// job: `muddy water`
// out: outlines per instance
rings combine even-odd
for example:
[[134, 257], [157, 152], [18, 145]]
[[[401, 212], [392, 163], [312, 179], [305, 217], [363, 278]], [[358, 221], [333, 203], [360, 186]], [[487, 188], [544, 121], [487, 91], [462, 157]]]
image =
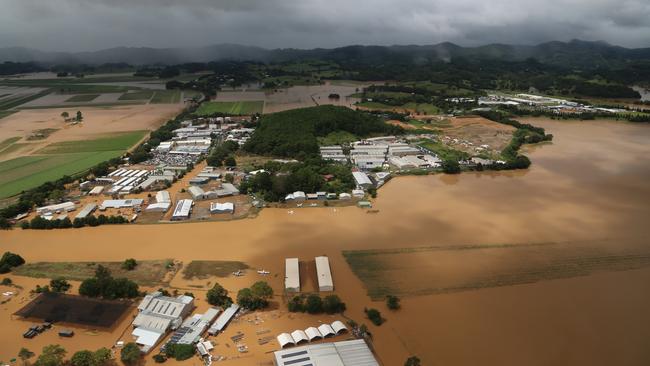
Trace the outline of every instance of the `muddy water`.
[[[466, 174], [456, 176], [398, 177], [382, 188], [374, 206], [381, 212], [369, 215], [356, 208], [298, 209], [291, 214], [281, 209], [265, 209], [257, 218], [230, 222], [86, 228], [45, 232], [16, 230], [0, 233], [0, 249], [20, 252], [28, 261], [49, 260], [122, 260], [127, 257], [146, 259], [173, 257], [180, 260], [203, 259], [237, 259], [281, 275], [268, 277], [275, 290], [282, 291], [283, 258], [294, 255], [308, 262], [316, 255], [327, 254], [331, 260], [336, 291], [348, 305], [347, 316], [363, 322], [363, 307], [378, 307], [389, 321], [380, 327], [371, 327], [378, 356], [387, 365], [400, 365], [409, 354], [418, 354], [427, 365], [548, 365], [552, 364], [627, 365], [646, 365], [650, 363], [650, 269], [604, 272], [588, 276], [456, 293], [404, 298], [401, 311], [390, 314], [381, 303], [372, 303], [341, 255], [341, 250], [406, 247], [436, 245], [593, 241], [603, 249], [623, 253], [629, 250], [650, 252], [648, 218], [650, 214], [650, 126], [602, 121], [567, 122], [533, 119], [525, 121], [544, 127], [555, 136], [554, 143], [527, 149], [534, 165], [528, 171]], [[500, 261], [480, 261], [484, 271], [499, 271]]]

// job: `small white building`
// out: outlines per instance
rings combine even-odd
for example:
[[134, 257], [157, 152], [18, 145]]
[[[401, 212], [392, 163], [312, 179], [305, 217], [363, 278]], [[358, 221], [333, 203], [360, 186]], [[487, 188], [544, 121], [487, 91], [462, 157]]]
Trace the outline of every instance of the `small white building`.
[[104, 186], [95, 186], [90, 190], [88, 194], [91, 195], [97, 195], [101, 194], [104, 189]]
[[234, 203], [230, 202], [220, 203], [216, 202], [212, 202], [210, 205], [210, 213], [214, 214], [229, 213], [231, 214], [234, 213]]
[[285, 290], [293, 292], [300, 292], [300, 283], [299, 262], [298, 258], [286, 258], [285, 261]]
[[326, 291], [334, 291], [333, 281], [330, 268], [329, 261], [328, 257], [324, 256], [320, 256], [315, 258], [317, 276], [319, 287], [319, 291], [325, 292]]
[[361, 198], [365, 197], [365, 192], [363, 190], [359, 189], [354, 189], [356, 190], [352, 190], [352, 197], [357, 198]]

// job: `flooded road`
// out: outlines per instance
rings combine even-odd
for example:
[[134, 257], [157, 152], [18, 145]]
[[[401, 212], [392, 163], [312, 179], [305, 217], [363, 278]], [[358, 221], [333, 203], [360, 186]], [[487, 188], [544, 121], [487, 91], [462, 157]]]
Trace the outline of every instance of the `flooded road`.
[[[562, 279], [542, 279], [531, 283], [481, 288], [476, 290], [403, 297], [401, 311], [389, 312], [382, 302], [371, 302], [364, 286], [345, 261], [341, 250], [404, 248], [442, 245], [451, 247], [472, 244], [520, 244], [562, 242], [564, 258], [597, 255], [618, 257], [633, 254], [650, 254], [650, 225], [650, 125], [603, 121], [574, 122], [524, 118], [520, 121], [544, 127], [555, 136], [553, 143], [530, 147], [525, 152], [534, 163], [528, 171], [473, 173], [452, 176], [398, 177], [382, 188], [374, 205], [380, 212], [372, 215], [354, 207], [299, 209], [290, 214], [282, 209], [264, 209], [257, 218], [228, 222], [104, 227], [48, 231], [0, 231], [0, 249], [20, 253], [28, 261], [108, 260], [173, 258], [184, 261], [195, 259], [241, 260], [252, 266], [283, 274], [284, 257], [295, 256], [306, 262], [323, 253], [330, 256], [336, 292], [348, 304], [347, 316], [364, 323], [363, 307], [377, 307], [388, 321], [380, 327], [370, 326], [378, 356], [385, 365], [401, 365], [410, 354], [417, 354], [425, 365], [648, 365], [650, 356], [650, 268], [607, 267], [590, 274], [570, 273]], [[485, 256], [462, 251], [427, 254], [428, 267], [421, 274], [409, 268], [422, 263], [401, 263], [398, 255], [393, 266], [402, 266], [407, 274], [400, 280], [426, 283], [429, 278], [463, 281], [465, 274], [474, 276], [499, 274], [521, 261], [518, 271], [527, 271], [528, 256], [535, 256], [536, 263], [545, 263], [549, 253], [506, 250]], [[278, 293], [282, 290], [282, 275], [268, 278]]]

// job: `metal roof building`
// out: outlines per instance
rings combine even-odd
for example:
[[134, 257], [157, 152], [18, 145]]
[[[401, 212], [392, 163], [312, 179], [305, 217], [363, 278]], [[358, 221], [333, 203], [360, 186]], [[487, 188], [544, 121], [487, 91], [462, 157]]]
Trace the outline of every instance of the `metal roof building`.
[[361, 187], [365, 189], [373, 186], [373, 184], [368, 175], [362, 172], [352, 172], [354, 178], [357, 185], [357, 186]]
[[319, 289], [319, 291], [333, 291], [334, 289], [332, 277], [328, 257], [324, 256], [320, 256], [315, 258], [316, 267]]
[[178, 328], [182, 323], [184, 317], [191, 312], [194, 306], [194, 298], [187, 296], [180, 296], [176, 298], [164, 296], [159, 292], [155, 292], [145, 296], [141, 303], [138, 306], [138, 314], [132, 324], [134, 328], [132, 334], [143, 352], [147, 352], [153, 348], [168, 330]]
[[141, 205], [143, 203], [143, 199], [127, 199], [123, 200], [104, 200], [99, 209], [114, 208], [118, 209], [121, 208], [125, 208], [137, 206]]
[[97, 207], [97, 205], [93, 203], [91, 203], [84, 206], [84, 208], [74, 217], [77, 218], [82, 219], [86, 217], [92, 213]]
[[208, 334], [214, 335], [223, 330], [230, 321], [233, 318], [240, 308], [238, 304], [231, 304], [231, 306], [224, 311], [208, 330]]
[[274, 362], [276, 366], [371, 366], [379, 366], [379, 364], [363, 339], [357, 339], [355, 340], [343, 341], [339, 342], [308, 345], [274, 352]]
[[167, 191], [158, 191], [156, 194], [156, 202], [159, 203], [167, 202], [171, 202], [171, 198], [169, 192]]
[[298, 292], [300, 291], [300, 281], [299, 266], [299, 262], [298, 258], [286, 258], [285, 261], [285, 290], [289, 291]]
[[189, 219], [193, 203], [193, 201], [189, 199], [186, 199], [178, 201], [173, 213], [171, 220], [182, 220]]

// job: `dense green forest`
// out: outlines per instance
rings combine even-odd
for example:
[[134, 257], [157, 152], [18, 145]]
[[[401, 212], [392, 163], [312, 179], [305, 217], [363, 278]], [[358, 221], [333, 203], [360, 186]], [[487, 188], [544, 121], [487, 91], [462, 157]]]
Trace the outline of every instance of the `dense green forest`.
[[244, 146], [244, 150], [257, 154], [299, 158], [319, 153], [318, 137], [323, 137], [333, 132], [345, 131], [359, 137], [367, 137], [375, 135], [384, 135], [399, 134], [403, 132], [401, 128], [385, 124], [382, 120], [373, 115], [348, 109], [344, 107], [327, 105], [291, 110], [265, 115], [260, 119], [259, 124], [252, 137]]

